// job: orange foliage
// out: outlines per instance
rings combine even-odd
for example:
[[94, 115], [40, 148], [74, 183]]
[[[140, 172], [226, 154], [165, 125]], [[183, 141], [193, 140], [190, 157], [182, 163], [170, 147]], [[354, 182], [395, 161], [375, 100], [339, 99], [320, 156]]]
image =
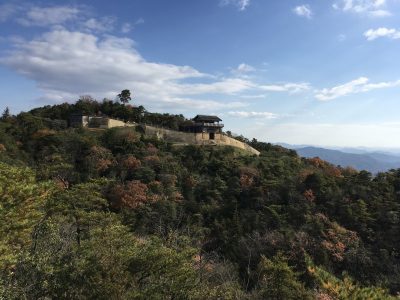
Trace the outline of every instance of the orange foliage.
[[144, 162], [149, 166], [154, 168], [155, 167], [159, 166], [160, 162], [160, 158], [158, 156], [154, 155], [150, 156], [146, 156], [144, 159]]
[[2, 144], [0, 144], [0, 152], [2, 152], [6, 151], [6, 147]]
[[241, 167], [239, 171], [240, 171], [240, 179], [239, 179], [241, 187], [246, 189], [249, 188], [254, 185], [254, 184], [256, 180], [259, 176], [258, 170], [255, 169], [250, 167]]
[[138, 135], [131, 131], [129, 131], [124, 134], [124, 140], [127, 142], [137, 142], [139, 139]]
[[307, 189], [309, 190], [306, 190], [303, 194], [306, 199], [310, 202], [314, 202], [316, 198], [312, 189]]
[[333, 298], [328, 294], [322, 292], [318, 292], [316, 295], [316, 300], [334, 300], [334, 298]]
[[122, 160], [121, 165], [125, 168], [129, 170], [135, 170], [141, 167], [141, 161], [131, 155]]
[[122, 184], [115, 186], [112, 192], [114, 202], [113, 204], [118, 208], [127, 208], [134, 209], [152, 200], [147, 196], [148, 188], [146, 184], [139, 182], [141, 181], [133, 180], [135, 181], [130, 181], [123, 185]]
[[240, 177], [240, 183], [241, 187], [246, 189], [252, 187], [254, 183], [254, 178], [246, 174], [242, 174]]
[[102, 159], [102, 158], [97, 160], [97, 163], [95, 167], [97, 171], [102, 172], [106, 171], [109, 167], [113, 165], [113, 162], [111, 160], [107, 159]]
[[113, 156], [110, 150], [100, 146], [92, 146], [89, 152], [88, 159], [93, 165], [94, 169], [95, 169], [99, 172], [103, 172], [113, 165]]
[[325, 167], [326, 164], [327, 163], [318, 157], [313, 157], [315, 158], [311, 158], [307, 160], [314, 166], [318, 168], [322, 168]]
[[349, 176], [354, 175], [360, 173], [357, 170], [351, 167], [347, 167], [343, 169], [342, 172], [345, 175]]
[[148, 188], [152, 191], [150, 192], [157, 193], [161, 193], [162, 191], [162, 185], [160, 181], [153, 181], [148, 184]]
[[325, 215], [321, 214], [317, 214], [316, 217], [324, 223], [331, 228], [324, 230], [323, 235], [324, 239], [321, 243], [322, 247], [329, 252], [333, 260], [338, 261], [343, 261], [344, 259], [345, 253], [348, 248], [356, 246], [359, 242], [359, 238], [356, 232], [348, 230], [341, 226], [335, 222], [331, 222]]
[[39, 138], [51, 135], [54, 135], [56, 132], [53, 130], [52, 130], [45, 128], [46, 129], [41, 129], [35, 132], [32, 136], [34, 138]]
[[176, 202], [180, 202], [184, 200], [184, 198], [182, 194], [180, 192], [176, 191], [173, 196], [173, 197]]
[[184, 179], [184, 181], [185, 185], [189, 188], [194, 188], [198, 183], [196, 179], [192, 176], [189, 176]]
[[156, 155], [158, 153], [158, 149], [152, 144], [150, 144], [152, 143], [148, 144], [147, 149], [148, 154], [151, 155]]
[[341, 177], [343, 175], [342, 174], [341, 170], [333, 165], [330, 164], [323, 160], [318, 157], [316, 157], [308, 159], [308, 162], [312, 165], [317, 168], [323, 169], [325, 173], [329, 176], [337, 177]]
[[340, 169], [336, 167], [332, 166], [331, 166], [327, 168], [325, 172], [328, 176], [337, 177], [341, 177], [342, 175], [342, 173]]

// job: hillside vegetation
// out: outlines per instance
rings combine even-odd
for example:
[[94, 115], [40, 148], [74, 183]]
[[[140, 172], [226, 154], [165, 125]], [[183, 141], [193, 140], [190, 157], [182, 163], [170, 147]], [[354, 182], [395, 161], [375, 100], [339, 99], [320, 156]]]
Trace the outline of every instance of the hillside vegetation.
[[102, 113], [125, 120], [154, 124], [175, 129], [186, 119], [180, 115], [146, 113], [143, 107], [136, 108], [107, 101], [99, 102], [84, 98], [75, 104], [64, 104], [39, 108], [14, 116], [3, 114], [0, 125], [0, 299], [396, 299], [400, 289], [400, 169], [372, 176], [369, 172], [339, 168], [319, 159], [300, 158], [295, 151], [254, 140], [242, 139], [261, 152], [260, 156], [243, 156], [231, 147], [205, 147], [193, 146], [175, 147], [161, 140], [147, 138], [139, 131], [117, 128], [101, 131], [66, 128], [66, 120], [71, 112]]

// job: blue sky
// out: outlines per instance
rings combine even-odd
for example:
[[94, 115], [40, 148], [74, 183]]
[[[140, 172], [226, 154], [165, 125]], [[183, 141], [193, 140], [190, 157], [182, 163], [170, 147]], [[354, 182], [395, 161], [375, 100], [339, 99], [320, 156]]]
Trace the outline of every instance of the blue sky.
[[400, 59], [400, 0], [312, 0], [308, 1], [288, 0], [277, 1], [255, 0], [207, 0], [35, 1], [0, 1], [0, 108], [9, 106], [13, 113], [43, 105], [75, 101], [81, 95], [91, 95], [97, 99], [114, 98], [122, 89], [129, 88], [134, 94], [133, 104], [145, 106], [149, 111], [181, 113], [188, 117], [198, 114], [218, 114], [224, 121], [227, 130], [264, 141], [329, 146], [354, 146], [400, 148]]

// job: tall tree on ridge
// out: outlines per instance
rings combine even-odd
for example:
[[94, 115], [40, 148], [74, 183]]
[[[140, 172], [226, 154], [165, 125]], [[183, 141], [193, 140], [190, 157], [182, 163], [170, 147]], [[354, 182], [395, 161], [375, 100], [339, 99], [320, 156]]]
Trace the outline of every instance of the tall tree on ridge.
[[130, 90], [126, 89], [124, 91], [123, 89], [119, 95], [118, 93], [118, 97], [121, 103], [126, 104], [131, 100], [131, 94]]

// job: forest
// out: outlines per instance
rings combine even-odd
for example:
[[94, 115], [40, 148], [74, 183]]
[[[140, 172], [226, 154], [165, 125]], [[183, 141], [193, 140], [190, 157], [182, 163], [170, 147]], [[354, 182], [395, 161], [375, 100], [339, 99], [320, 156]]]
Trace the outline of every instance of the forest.
[[292, 299], [400, 299], [400, 169], [376, 174], [332, 165], [318, 158], [307, 159], [298, 156], [297, 152], [250, 138], [238, 137], [261, 152], [260, 156], [243, 156], [232, 147], [176, 146], [146, 136], [132, 128], [116, 128], [95, 131], [68, 127], [68, 117], [72, 112], [99, 113], [124, 120], [176, 129], [186, 118], [182, 115], [151, 113], [140, 107], [84, 97], [75, 103], [40, 107], [14, 116], [6, 109], [0, 120], [0, 299]]

